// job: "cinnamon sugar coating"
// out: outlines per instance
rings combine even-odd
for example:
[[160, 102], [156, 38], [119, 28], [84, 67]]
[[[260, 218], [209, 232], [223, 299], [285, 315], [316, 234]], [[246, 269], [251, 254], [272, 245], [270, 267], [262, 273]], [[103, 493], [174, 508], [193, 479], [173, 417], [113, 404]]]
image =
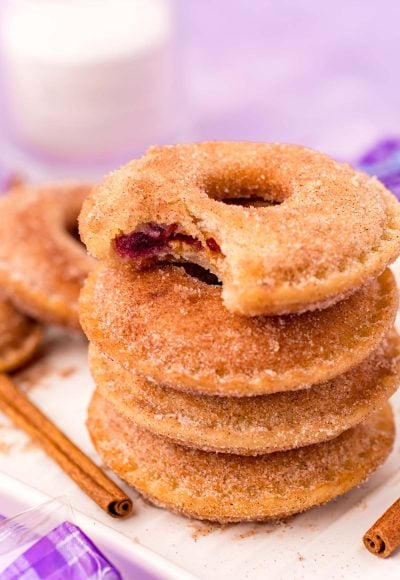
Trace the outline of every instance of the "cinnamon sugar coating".
[[121, 415], [134, 421], [138, 426], [187, 446], [204, 450], [253, 455], [300, 447], [324, 441], [333, 438], [362, 421], [365, 417], [382, 407], [397, 388], [400, 376], [400, 338], [393, 330], [389, 336], [367, 360], [346, 373], [328, 382], [309, 389], [254, 397], [235, 398], [192, 395], [151, 383], [139, 375], [128, 372], [90, 345], [90, 368], [99, 393], [113, 404]]
[[[400, 206], [396, 199], [375, 179], [309, 149], [292, 145], [233, 142], [209, 142], [198, 144], [153, 148], [142, 159], [131, 162], [109, 176], [91, 194], [85, 203], [80, 218], [81, 233], [90, 253], [99, 258], [127, 260], [137, 269], [155, 260], [184, 261], [194, 262], [212, 271], [223, 283], [222, 299], [229, 311], [251, 316], [263, 314], [276, 315], [326, 307], [344, 298], [381, 273], [400, 253]], [[222, 202], [234, 198], [261, 198], [271, 205], [249, 207]], [[157, 229], [166, 228], [168, 235], [153, 236]]]
[[79, 327], [77, 302], [80, 288], [93, 263], [82, 246], [71, 233], [77, 224], [77, 218], [84, 199], [90, 189], [89, 185], [70, 183], [41, 186], [20, 186], [0, 201], [0, 283], [10, 298], [20, 310], [42, 321], [61, 324], [75, 328]]
[[375, 350], [393, 324], [397, 307], [397, 291], [393, 277], [389, 270], [346, 300], [328, 309], [283, 317], [245, 317], [226, 311], [221, 299], [221, 287], [208, 285], [189, 275], [181, 267], [169, 266], [137, 273], [127, 265], [114, 266], [102, 265], [89, 276], [81, 294], [80, 303], [81, 324], [86, 335], [104, 353], [132, 372], [138, 372], [155, 382], [180, 390], [210, 395], [231, 396], [250, 396], [302, 388], [329, 380], [358, 364]]
[[141, 429], [118, 413], [111, 403], [96, 392], [89, 408], [88, 429], [94, 445], [105, 463], [118, 475], [151, 501], [156, 504], [191, 517], [222, 522], [231, 522], [280, 518], [300, 512], [333, 499], [364, 481], [386, 458], [392, 446], [394, 438], [394, 424], [392, 412], [389, 405], [362, 423], [330, 441], [294, 450], [252, 457], [211, 453], [185, 448]]
[[43, 333], [41, 325], [17, 311], [7, 299], [0, 295], [0, 373], [12, 371], [24, 365], [36, 352], [42, 343]]

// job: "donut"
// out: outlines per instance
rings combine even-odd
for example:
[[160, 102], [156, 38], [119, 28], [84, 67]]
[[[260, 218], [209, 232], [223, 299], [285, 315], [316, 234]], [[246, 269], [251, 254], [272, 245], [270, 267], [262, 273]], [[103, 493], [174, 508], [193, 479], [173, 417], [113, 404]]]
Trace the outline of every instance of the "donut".
[[214, 273], [223, 284], [222, 298], [228, 310], [247, 316], [284, 314], [326, 307], [344, 298], [381, 273], [400, 254], [400, 207], [395, 197], [375, 179], [309, 149], [292, 145], [233, 142], [207, 142], [198, 144], [152, 148], [144, 158], [132, 162], [113, 173], [95, 188], [84, 204], [80, 219], [80, 231], [90, 253], [99, 258], [127, 261], [136, 269], [148, 267], [156, 261], [182, 261], [195, 263]]
[[89, 339], [105, 354], [131, 372], [137, 372], [154, 381], [176, 389], [199, 394], [227, 396], [251, 396], [298, 389], [329, 380], [355, 366], [375, 350], [393, 325], [397, 308], [397, 290], [392, 273], [388, 270], [349, 298], [328, 309], [281, 317], [245, 317], [228, 312], [221, 301], [221, 286], [209, 284], [189, 274], [181, 267], [169, 265], [136, 273], [127, 265], [102, 264], [88, 277], [80, 297], [80, 318], [83, 329]]
[[367, 416], [383, 406], [397, 388], [400, 376], [400, 338], [394, 331], [390, 335], [366, 361], [342, 375], [328, 382], [313, 388], [262, 396], [241, 398], [201, 396], [184, 393], [151, 383], [139, 375], [127, 372], [119, 365], [101, 353], [91, 344], [89, 357], [91, 372], [100, 395], [111, 402], [119, 413], [142, 428], [186, 446], [205, 450], [246, 455], [254, 455], [290, 449], [317, 443], [333, 438], [362, 421]]
[[117, 412], [111, 403], [96, 392], [90, 405], [87, 424], [92, 441], [105, 464], [121, 478], [153, 503], [190, 517], [221, 522], [232, 522], [283, 518], [326, 502], [344, 493], [365, 480], [385, 459], [392, 448], [394, 437], [394, 421], [390, 406], [386, 405], [382, 411], [330, 441], [293, 450], [252, 457], [213, 453], [190, 449], [170, 442], [138, 427]]
[[41, 186], [21, 186], [0, 200], [0, 283], [19, 310], [41, 321], [79, 328], [78, 309], [77, 303], [80, 288], [92, 265], [92, 260], [74, 236], [77, 224], [77, 218], [84, 199], [90, 189], [89, 185], [83, 184], [66, 183]]
[[16, 310], [8, 300], [4, 296], [0, 296], [0, 373], [13, 371], [22, 366], [32, 358], [42, 344], [43, 334], [41, 325]]

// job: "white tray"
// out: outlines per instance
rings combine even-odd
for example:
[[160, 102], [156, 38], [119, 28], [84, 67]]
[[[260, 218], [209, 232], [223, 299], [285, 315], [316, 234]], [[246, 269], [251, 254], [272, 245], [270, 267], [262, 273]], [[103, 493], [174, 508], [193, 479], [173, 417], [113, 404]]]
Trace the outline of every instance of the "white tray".
[[[206, 579], [266, 579], [299, 580], [320, 578], [336, 580], [343, 579], [398, 579], [400, 575], [400, 554], [383, 561], [369, 554], [361, 544], [362, 535], [381, 513], [400, 495], [399, 438], [390, 458], [368, 483], [330, 504], [314, 509], [283, 524], [256, 524], [213, 526], [189, 520], [150, 505], [133, 492], [135, 515], [125, 520], [114, 520], [108, 516], [81, 492], [77, 486], [39, 449], [33, 446], [22, 433], [14, 429], [6, 418], [0, 416], [0, 474], [0, 512], [6, 516], [46, 500], [45, 494], [52, 497], [67, 495], [73, 507], [86, 516], [78, 516], [79, 523], [121, 569], [129, 580], [129, 562], [136, 562], [160, 578], [187, 578], [191, 575]], [[93, 387], [86, 363], [86, 344], [82, 337], [60, 334], [53, 340], [49, 354], [29, 370], [30, 394], [35, 403], [91, 457], [99, 461], [84, 427], [86, 409]], [[400, 421], [400, 392], [392, 400]], [[36, 489], [21, 486], [12, 478]]]

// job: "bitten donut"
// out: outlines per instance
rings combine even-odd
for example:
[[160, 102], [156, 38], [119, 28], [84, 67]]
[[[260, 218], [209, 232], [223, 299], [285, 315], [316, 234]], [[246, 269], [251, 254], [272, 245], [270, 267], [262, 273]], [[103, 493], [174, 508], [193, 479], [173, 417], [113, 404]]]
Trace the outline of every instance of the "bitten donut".
[[102, 265], [89, 276], [81, 294], [80, 303], [81, 325], [88, 338], [105, 354], [132, 372], [137, 372], [154, 381], [176, 389], [202, 394], [228, 396], [251, 396], [298, 389], [329, 380], [358, 364], [376, 349], [393, 324], [397, 308], [397, 290], [392, 273], [388, 270], [349, 298], [327, 309], [282, 317], [245, 317], [228, 312], [221, 301], [221, 287], [209, 284], [189, 274], [181, 267], [166, 265], [157, 269], [136, 272], [124, 265]]
[[0, 283], [10, 298], [20, 310], [42, 321], [79, 328], [77, 300], [81, 286], [92, 265], [92, 260], [87, 254], [84, 248], [73, 235], [77, 225], [77, 218], [84, 200], [90, 189], [89, 185], [69, 183], [34, 187], [21, 186], [0, 201]]
[[175, 444], [139, 428], [116, 411], [112, 404], [96, 393], [89, 408], [88, 429], [94, 445], [104, 461], [115, 473], [152, 502], [156, 504], [191, 517], [222, 522], [232, 522], [283, 518], [326, 502], [344, 493], [365, 480], [385, 459], [392, 448], [394, 437], [394, 426], [393, 415], [389, 405], [359, 425], [330, 441], [293, 450], [252, 457], [212, 453], [189, 449]]
[[218, 397], [191, 395], [151, 383], [139, 375], [127, 372], [119, 365], [100, 353], [92, 344], [90, 350], [90, 368], [99, 393], [113, 404], [120, 414], [133, 421], [140, 427], [184, 445], [204, 450], [251, 455], [274, 452], [313, 444], [334, 438], [355, 425], [383, 406], [397, 388], [400, 376], [400, 339], [394, 331], [389, 336], [368, 359], [346, 373], [328, 382], [309, 389], [255, 397]]
[[24, 365], [36, 352], [42, 343], [43, 333], [41, 326], [36, 322], [17, 311], [7, 299], [0, 295], [0, 373], [12, 371]]
[[344, 298], [381, 273], [400, 253], [400, 206], [395, 198], [375, 179], [309, 149], [292, 145], [235, 142], [209, 142], [189, 145], [152, 148], [142, 160], [132, 162], [113, 173], [93, 191], [85, 203], [80, 219], [81, 234], [90, 253], [101, 259], [110, 257], [127, 261], [138, 270], [157, 261], [185, 261], [197, 263], [215, 274], [223, 284], [222, 298], [229, 311], [245, 315], [284, 314], [326, 307]]

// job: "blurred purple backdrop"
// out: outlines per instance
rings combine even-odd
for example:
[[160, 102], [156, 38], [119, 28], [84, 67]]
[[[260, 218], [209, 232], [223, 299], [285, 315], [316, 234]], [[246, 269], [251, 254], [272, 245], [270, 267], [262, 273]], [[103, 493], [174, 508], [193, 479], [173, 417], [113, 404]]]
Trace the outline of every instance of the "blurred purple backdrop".
[[292, 0], [210, 1], [180, 0], [183, 58], [185, 66], [188, 115], [187, 136], [196, 140], [215, 138], [289, 141], [308, 145], [345, 158], [353, 158], [372, 143], [383, 136], [400, 133], [400, 78], [398, 60], [400, 52], [400, 3], [393, 0], [327, 0], [320, 2], [313, 0]]
[[[241, 139], [265, 141], [283, 141], [305, 144], [343, 159], [354, 159], [378, 140], [400, 134], [400, 79], [398, 60], [400, 52], [400, 4], [394, 0], [326, 0], [322, 3], [315, 0], [253, 0], [249, 1], [171, 0], [176, 5], [177, 23], [176, 43], [182, 82], [177, 83], [180, 105], [177, 112], [175, 142], [209, 139]], [[0, 178], [2, 152], [0, 147]], [[102, 173], [110, 168], [104, 165]]]

